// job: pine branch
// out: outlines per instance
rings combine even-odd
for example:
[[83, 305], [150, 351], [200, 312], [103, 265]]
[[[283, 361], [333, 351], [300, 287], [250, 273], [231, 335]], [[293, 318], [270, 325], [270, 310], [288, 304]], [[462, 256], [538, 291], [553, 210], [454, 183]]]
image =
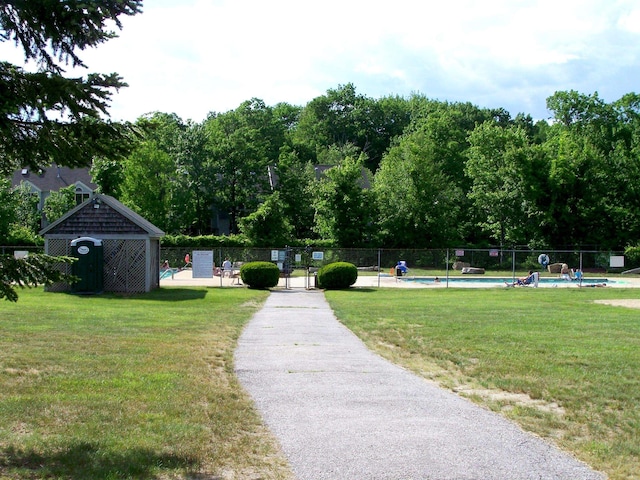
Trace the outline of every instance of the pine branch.
[[17, 288], [35, 287], [41, 285], [50, 285], [53, 283], [63, 281], [71, 284], [76, 278], [63, 272], [62, 265], [72, 263], [75, 259], [68, 257], [53, 257], [48, 255], [36, 254], [31, 254], [26, 257], [18, 259], [8, 255], [0, 255], [0, 299], [4, 299], [15, 302], [18, 300]]

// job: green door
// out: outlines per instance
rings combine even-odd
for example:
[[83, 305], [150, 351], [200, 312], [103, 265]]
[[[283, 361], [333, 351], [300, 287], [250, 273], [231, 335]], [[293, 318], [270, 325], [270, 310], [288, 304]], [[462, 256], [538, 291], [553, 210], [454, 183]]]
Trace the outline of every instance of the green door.
[[80, 279], [71, 286], [74, 293], [101, 293], [103, 289], [103, 251], [102, 240], [89, 237], [83, 237], [73, 240], [71, 243], [72, 256], [77, 259], [72, 266], [72, 274]]

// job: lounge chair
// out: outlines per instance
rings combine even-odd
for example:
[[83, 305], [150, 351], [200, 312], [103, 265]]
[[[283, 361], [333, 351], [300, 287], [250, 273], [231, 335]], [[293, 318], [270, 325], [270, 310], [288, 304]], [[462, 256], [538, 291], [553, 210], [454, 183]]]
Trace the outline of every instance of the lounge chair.
[[539, 272], [533, 272], [531, 275], [531, 281], [525, 286], [530, 286], [536, 288], [538, 287], [539, 283]]

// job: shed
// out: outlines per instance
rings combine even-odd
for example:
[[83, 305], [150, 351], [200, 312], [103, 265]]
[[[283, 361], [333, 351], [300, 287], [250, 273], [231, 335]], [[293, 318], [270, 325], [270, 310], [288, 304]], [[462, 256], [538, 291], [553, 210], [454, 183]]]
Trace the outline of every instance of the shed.
[[[49, 225], [39, 233], [45, 237], [45, 253], [54, 256], [73, 256], [72, 242], [81, 238], [100, 239], [102, 247], [102, 291], [107, 292], [139, 293], [147, 292], [159, 287], [160, 271], [160, 239], [164, 236], [164, 232], [111, 196], [98, 194], [68, 212], [62, 217]], [[71, 285], [59, 282], [47, 287], [47, 291], [70, 291]], [[61, 268], [66, 269], [66, 273], [72, 273], [70, 265], [62, 264]]]

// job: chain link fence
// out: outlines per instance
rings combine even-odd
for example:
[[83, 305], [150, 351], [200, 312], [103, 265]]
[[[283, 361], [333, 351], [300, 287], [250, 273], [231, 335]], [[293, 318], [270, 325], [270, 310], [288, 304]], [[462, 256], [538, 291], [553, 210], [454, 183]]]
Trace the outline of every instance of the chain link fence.
[[[163, 264], [166, 260], [172, 268], [182, 268], [193, 256], [193, 250], [204, 250], [213, 251], [215, 264], [219, 267], [226, 258], [237, 264], [253, 261], [265, 261], [278, 263], [284, 271], [289, 272], [299, 269], [316, 269], [333, 262], [342, 261], [354, 264], [361, 270], [388, 272], [402, 259], [410, 269], [434, 270], [438, 271], [459, 269], [466, 266], [480, 268], [490, 271], [522, 271], [542, 269], [537, 257], [544, 254], [548, 256], [550, 265], [566, 263], [570, 268], [580, 268], [583, 272], [602, 273], [619, 273], [640, 267], [638, 263], [631, 263], [620, 251], [574, 250], [539, 250], [490, 248], [486, 249], [453, 248], [449, 249], [361, 249], [286, 247], [278, 248], [240, 248], [236, 247], [214, 248], [161, 247], [160, 259]], [[44, 253], [44, 246], [0, 246], [0, 253], [14, 255], [19, 252]], [[612, 264], [612, 258], [616, 259], [616, 263]]]
[[[459, 270], [463, 267], [471, 267], [482, 268], [488, 271], [513, 271], [542, 270], [538, 257], [547, 254], [550, 265], [566, 263], [570, 268], [579, 268], [583, 271], [597, 273], [618, 273], [640, 266], [628, 263], [620, 265], [619, 261], [624, 261], [623, 252], [584, 250], [546, 250], [500, 249], [496, 248], [480, 249], [455, 248], [449, 249], [357, 249], [292, 247], [270, 248], [240, 248], [234, 247], [197, 249], [174, 247], [161, 247], [161, 261], [168, 260], [170, 267], [179, 268], [187, 264], [186, 254], [193, 258], [193, 250], [204, 250], [213, 251], [215, 264], [219, 267], [226, 258], [237, 264], [253, 261], [264, 261], [277, 263], [283, 271], [290, 272], [297, 269], [315, 269], [327, 264], [339, 261], [349, 262], [355, 265], [361, 270], [388, 272], [402, 259], [410, 269], [435, 270]], [[616, 263], [612, 264], [612, 256]]]

